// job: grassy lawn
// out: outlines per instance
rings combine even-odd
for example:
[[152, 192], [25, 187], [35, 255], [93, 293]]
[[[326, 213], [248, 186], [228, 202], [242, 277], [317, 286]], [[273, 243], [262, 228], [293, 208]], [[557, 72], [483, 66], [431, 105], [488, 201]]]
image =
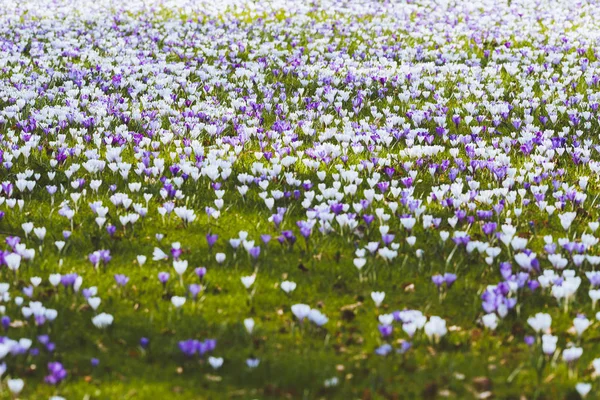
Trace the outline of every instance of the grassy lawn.
[[598, 264], [599, 114], [598, 8], [595, 2], [463, 1], [239, 1], [235, 2], [27, 0], [0, 4], [0, 322], [4, 331], [0, 337], [0, 398], [133, 399], [388, 399], [443, 398], [560, 399], [595, 398], [600, 362], [600, 336], [595, 306], [600, 278], [593, 274]]

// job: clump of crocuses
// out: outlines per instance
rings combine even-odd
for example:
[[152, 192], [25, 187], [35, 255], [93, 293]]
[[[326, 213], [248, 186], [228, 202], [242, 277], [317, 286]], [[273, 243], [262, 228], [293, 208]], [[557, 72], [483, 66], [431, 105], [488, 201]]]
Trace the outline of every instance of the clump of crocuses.
[[450, 273], [444, 273], [443, 275], [439, 274], [434, 275], [431, 279], [434, 284], [438, 290], [440, 301], [441, 301], [445, 298], [448, 291], [452, 286], [457, 279], [456, 274]]

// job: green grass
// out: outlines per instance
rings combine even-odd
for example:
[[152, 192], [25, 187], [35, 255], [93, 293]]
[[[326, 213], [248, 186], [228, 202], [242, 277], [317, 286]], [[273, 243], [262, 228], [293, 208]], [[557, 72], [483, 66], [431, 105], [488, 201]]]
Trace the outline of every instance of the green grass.
[[[267, 397], [316, 398], [373, 396], [378, 399], [400, 393], [418, 397], [428, 390], [449, 390], [454, 396], [469, 397], [472, 378], [486, 375], [493, 383], [494, 392], [506, 398], [535, 390], [535, 372], [529, 366], [530, 353], [521, 339], [528, 330], [523, 324], [524, 319], [511, 314], [503, 320], [496, 334], [482, 333], [475, 320], [481, 315], [479, 293], [472, 289], [497, 282], [497, 274], [460, 250], [447, 270], [457, 272], [460, 278], [441, 303], [429, 277], [446, 269], [443, 262], [453, 246], [449, 243], [440, 248], [437, 236], [418, 232], [421, 247], [431, 249], [419, 263], [405, 243], [399, 252], [408, 258], [401, 268], [400, 261], [385, 265], [381, 260], [369, 259], [362, 283], [351, 259], [353, 244], [337, 236], [313, 240], [314, 251], [306, 253], [300, 240], [292, 252], [270, 242], [255, 266], [242, 251], [235, 257], [223, 238], [236, 236], [238, 229], [248, 229], [251, 238], [265, 232], [276, 233], [260, 216], [260, 211], [240, 207], [238, 212], [229, 212], [210, 228], [203, 217], [185, 229], [173, 220], [163, 225], [160, 218], [149, 216], [131, 232], [119, 231], [112, 241], [104, 235], [95, 246], [92, 218], [83, 206], [76, 219], [74, 233], [60, 255], [47, 237], [43, 255], [20, 269], [16, 287], [24, 287], [31, 276], [46, 276], [53, 272], [78, 272], [85, 278], [83, 287], [96, 286], [103, 301], [99, 310], [115, 315], [115, 325], [101, 333], [90, 323], [94, 313], [81, 297], [45, 286], [36, 289], [36, 298], [59, 311], [59, 316], [48, 331], [57, 345], [55, 354], [21, 360], [11, 372], [19, 376], [31, 376], [25, 394], [34, 397], [53, 392], [47, 385], [33, 383], [43, 377], [45, 360], [62, 360], [71, 376], [55, 390], [70, 399], [88, 395], [92, 398], [149, 398], [153, 394], [178, 398]], [[454, 327], [440, 346], [433, 346], [418, 334], [409, 353], [385, 358], [373, 355], [373, 349], [381, 342], [377, 328], [377, 314], [405, 308], [421, 309], [426, 315], [441, 315]], [[191, 266], [208, 266], [207, 287], [197, 302], [189, 301], [176, 313], [169, 302], [170, 296], [185, 294], [173, 277], [164, 292], [155, 275], [163, 269], [174, 274], [170, 263], [150, 261], [141, 267], [133, 261], [138, 253], [150, 255], [156, 241], [151, 234], [158, 232], [166, 233], [163, 244], [180, 241]], [[223, 368], [214, 372], [203, 360], [185, 358], [177, 348], [177, 341], [189, 338], [218, 338], [216, 354], [226, 359]], [[55, 234], [67, 226], [48, 208], [48, 201], [30, 201], [18, 221], [31, 221]], [[289, 308], [298, 301], [321, 307], [330, 320], [323, 330], [297, 324]], [[526, 295], [520, 302], [521, 317], [556, 306], [548, 296]], [[110, 248], [114, 258], [105, 269], [94, 270], [85, 256], [97, 248]], [[551, 372], [555, 377], [543, 386], [545, 396], [563, 391], [567, 370], [559, 366]], [[591, 311], [588, 302], [575, 303], [569, 315], [553, 313], [555, 329], [568, 328], [575, 312]], [[252, 273], [254, 267], [259, 271], [252, 302], [238, 278]], [[593, 331], [586, 334], [588, 350], [578, 365], [585, 365], [598, 346], [599, 336]], [[383, 309], [377, 310], [369, 296], [374, 289], [387, 292]], [[276, 286], [283, 278], [297, 282], [298, 288], [289, 297]], [[203, 234], [209, 229], [221, 237], [210, 254]], [[3, 221], [3, 234], [20, 235], [20, 229], [8, 218]], [[27, 323], [13, 333], [32, 338], [39, 329]], [[114, 273], [123, 273], [131, 278], [125, 289], [115, 287]], [[323, 380], [337, 375], [342, 383], [335, 389], [323, 390]], [[240, 321], [252, 316], [258, 325], [250, 337]], [[262, 362], [256, 370], [246, 368], [245, 358], [256, 355]], [[224, 250], [228, 261], [216, 266], [212, 253]], [[141, 337], [149, 337], [151, 344], [147, 352], [137, 346]], [[92, 357], [100, 358], [100, 366], [94, 370], [89, 364]], [[185, 275], [186, 282], [196, 281], [190, 269]], [[5, 269], [4, 280], [13, 280]], [[9, 315], [17, 311], [7, 307]]]
[[[568, 312], [563, 312], [549, 293], [520, 291], [519, 304], [492, 333], [481, 328], [481, 296], [487, 285], [499, 283], [498, 258], [490, 268], [479, 255], [440, 241], [438, 230], [424, 230], [420, 220], [413, 231], [418, 244], [411, 248], [397, 217], [409, 209], [401, 205], [389, 223], [399, 245], [398, 258], [390, 262], [371, 256], [361, 273], [353, 266], [354, 250], [380, 238], [378, 221], [356, 234], [337, 231], [325, 236], [315, 229], [308, 244], [300, 235], [295, 222], [306, 218], [305, 210], [293, 199], [278, 200], [275, 207], [289, 207], [280, 230], [268, 221], [270, 214], [254, 187], [244, 199], [238, 193], [236, 175], [250, 170], [260, 147], [255, 139], [234, 157], [231, 177], [223, 183], [225, 206], [219, 220], [208, 219], [203, 210], [216, 199], [207, 177], [182, 183], [185, 199], [176, 203], [196, 210], [197, 220], [185, 227], [176, 217], [159, 217], [161, 181], [130, 175], [128, 181], [107, 169], [97, 177], [82, 169], [69, 178], [62, 172], [85, 156], [69, 158], [54, 180], [48, 180], [49, 162], [56, 147], [43, 135], [43, 151], [15, 161], [12, 171], [0, 170], [0, 181], [15, 181], [17, 173], [30, 169], [41, 174], [33, 193], [14, 193], [26, 202], [22, 211], [0, 207], [7, 214], [0, 224], [0, 237], [23, 236], [22, 222], [32, 222], [49, 230], [43, 245], [31, 235], [24, 243], [36, 249], [36, 259], [21, 266], [17, 276], [1, 268], [0, 281], [10, 282], [13, 298], [37, 275], [45, 279], [33, 298], [58, 311], [57, 320], [40, 328], [23, 318], [14, 302], [6, 303], [6, 312], [14, 321], [7, 335], [14, 339], [48, 333], [57, 349], [51, 354], [11, 357], [6, 375], [26, 379], [22, 398], [46, 398], [55, 394], [70, 399], [207, 399], [238, 398], [341, 399], [476, 398], [486, 391], [501, 399], [540, 398], [576, 398], [574, 384], [591, 377], [590, 363], [600, 351], [598, 321], [586, 332], [582, 343], [586, 351], [573, 372], [557, 358], [539, 380], [533, 363], [538, 358], [522, 339], [533, 331], [526, 325], [527, 317], [538, 312], [550, 312], [561, 349], [578, 338], [568, 332], [577, 313], [593, 316], [586, 278]], [[348, 49], [349, 63], [357, 62], [371, 47], [398, 44], [408, 48], [424, 45], [422, 63], [435, 63], [441, 50], [405, 31], [381, 31], [382, 42], [374, 42], [373, 29], [394, 16], [353, 16], [314, 11], [304, 16], [324, 30], [335, 17], [361, 28], [349, 34], [340, 35], [334, 51]], [[385, 342], [378, 331], [378, 315], [411, 308], [446, 319], [450, 332], [436, 345], [421, 332], [414, 337], [409, 352], [381, 357], [373, 351]], [[371, 116], [370, 108], [394, 110], [400, 117], [412, 109], [425, 109], [432, 100], [419, 97], [403, 101], [398, 98], [414, 84], [402, 79], [398, 84], [367, 79], [359, 86], [349, 88], [343, 81], [351, 68], [344, 66], [331, 73], [338, 89], [365, 92], [364, 106], [350, 121], [367, 121], [376, 130], [386, 123]], [[579, 237], [587, 228], [585, 222], [599, 219], [598, 206], [577, 209], [577, 223], [565, 234], [555, 214], [551, 219], [531, 205], [512, 221], [521, 236], [530, 238], [529, 248], [543, 256], [544, 235]], [[506, 60], [483, 60], [483, 51], [502, 47], [502, 43], [477, 43], [463, 36], [456, 38], [456, 52], [465, 51], [465, 57], [450, 63], [462, 64], [474, 54], [481, 63], [484, 84], [496, 82], [506, 90], [498, 99], [510, 102], [512, 94], [524, 91], [517, 78], [504, 71], [495, 72]], [[265, 81], [243, 89], [242, 96], [256, 92], [258, 104], [264, 102], [269, 89], [293, 97], [301, 87], [305, 89], [296, 111], [303, 111], [303, 98], [315, 98], [323, 77], [312, 76], [305, 86], [296, 71], [276, 76], [274, 63], [264, 70]], [[173, 308], [170, 297], [187, 295], [169, 261], [151, 261], [155, 245], [167, 252], [173, 242], [180, 242], [190, 266], [184, 276], [185, 285], [199, 282], [192, 269], [206, 265], [205, 289], [196, 301], [189, 298], [180, 311]], [[267, 43], [286, 24], [286, 12], [258, 13], [237, 11], [217, 18], [225, 30], [232, 21], [251, 32], [250, 39]], [[126, 212], [111, 205], [108, 184], [114, 184], [138, 203], [145, 204], [143, 193], [153, 193], [147, 216], [123, 230], [117, 218]], [[274, 239], [262, 249], [258, 261], [254, 261], [241, 249], [235, 252], [227, 242], [243, 229], [258, 245], [261, 233], [275, 237], [288, 228], [299, 237], [294, 247], [279, 245]], [[456, 86], [467, 83], [467, 76], [449, 70], [440, 82], [426, 69], [423, 77], [449, 99], [446, 106], [463, 114], [463, 104], [487, 99], [474, 95], [456, 97]], [[97, 286], [102, 303], [95, 313], [80, 295], [47, 283], [49, 273], [76, 273], [83, 277], [83, 288]], [[57, 213], [61, 202], [67, 200], [73, 178], [104, 179], [98, 195], [88, 187], [72, 225]], [[451, 183], [447, 174], [430, 175], [426, 165], [448, 159], [450, 144], [436, 137], [434, 144], [447, 147], [442, 154], [427, 158], [415, 183], [415, 197], [425, 201], [433, 186]], [[218, 347], [211, 355], [225, 358], [223, 367], [214, 371], [202, 357], [186, 358], [177, 347], [180, 340], [216, 338]], [[328, 171], [324, 183], [331, 187], [339, 160], [313, 169], [299, 161], [288, 168], [298, 180], [312, 180], [318, 193], [316, 171]], [[298, 302], [319, 308], [330, 320], [324, 327], [298, 323], [289, 308]], [[406, 176], [399, 164], [415, 160], [401, 154], [407, 143], [395, 139], [377, 155], [397, 168], [394, 181]], [[185, 44], [167, 46], [162, 40], [144, 47], [165, 57], [169, 64], [190, 62]], [[110, 208], [109, 221], [119, 228], [112, 238], [96, 224], [88, 203], [99, 200]], [[212, 88], [208, 94], [201, 91], [195, 104], [231, 106], [231, 87]], [[49, 361], [62, 361], [70, 376], [56, 388], [43, 383]], [[565, 168], [565, 180], [573, 185], [590, 170], [572, 163], [567, 153], [557, 158], [557, 168]], [[459, 278], [443, 299], [431, 281], [433, 273], [455, 272]], [[291, 40], [303, 47], [326, 34], [306, 32], [277, 43], [275, 50], [292, 51]], [[162, 8], [154, 14], [154, 25], [161, 33], [165, 23], [181, 20], [182, 25], [190, 16]], [[97, 249], [110, 249], [113, 258], [105, 268], [94, 269], [86, 257]], [[115, 315], [114, 325], [102, 332], [92, 325], [91, 318], [102, 311]], [[20, 115], [21, 119], [43, 106], [64, 103], [66, 94], [51, 100], [41, 96]], [[317, 134], [311, 137], [294, 127], [306, 151], [326, 129], [316, 118], [313, 125]], [[490, 171], [479, 170], [471, 175], [486, 188], [500, 185]], [[428, 204], [426, 212], [444, 219], [441, 229], [452, 231], [446, 220], [453, 215], [436, 204]], [[92, 61], [74, 58], [55, 69], [66, 73], [73, 65], [86, 71], [94, 67]], [[517, 143], [510, 150], [511, 166], [520, 169], [532, 159], [521, 154]], [[455, 230], [468, 230], [472, 239], [486, 241], [478, 221], [471, 227], [461, 220]], [[107, 126], [107, 132], [121, 127], [143, 133], [144, 125], [132, 120], [127, 125], [116, 119]], [[366, 171], [360, 174], [364, 181], [355, 196], [344, 199], [349, 205], [360, 200], [368, 188]], [[265, 111], [259, 124], [267, 131], [278, 120], [274, 112]], [[125, 89], [110, 89], [105, 96], [137, 102]], [[320, 52], [309, 64], [331, 72], [327, 58]], [[218, 147], [214, 137], [202, 132], [197, 141], [208, 149]], [[244, 288], [239, 278], [256, 272], [258, 277], [250, 292]], [[252, 48], [228, 59], [229, 64], [249, 62]], [[563, 93], [567, 97], [584, 92], [584, 77]], [[371, 299], [371, 291], [385, 291], [385, 302], [378, 310]], [[407, 337], [395, 323], [392, 343], [396, 349]], [[296, 281], [298, 288], [288, 296], [278, 286], [284, 280]], [[204, 65], [216, 64], [218, 58], [193, 47], [193, 56], [205, 56]], [[43, 188], [51, 183], [69, 189], [51, 198]], [[62, 239], [63, 229], [74, 232], [60, 253], [53, 242]], [[600, 194], [596, 178], [587, 186], [588, 202]], [[369, 154], [350, 151], [347, 165], [356, 165]], [[126, 144], [122, 159], [135, 165], [133, 144]], [[116, 286], [113, 274], [125, 274], [131, 279], [124, 289]], [[175, 144], [162, 146], [159, 155], [170, 163]], [[93, 45], [100, 57], [114, 58], [114, 49]], [[113, 71], [90, 72], [90, 77], [110, 82]], [[156, 277], [159, 271], [171, 272], [171, 279], [164, 289]], [[570, 122], [565, 115], [547, 127], [559, 131]], [[216, 246], [209, 250], [205, 237], [208, 232], [220, 235]], [[257, 321], [253, 334], [247, 334], [242, 321], [250, 317]], [[216, 76], [234, 79], [233, 66], [215, 71]], [[534, 46], [519, 36], [511, 38], [516, 49]], [[273, 180], [268, 189], [291, 190], [284, 180]], [[142, 192], [129, 194], [127, 182], [143, 182]], [[532, 90], [538, 98], [550, 87], [537, 81]], [[49, 82], [49, 89], [64, 86], [69, 79], [58, 77]], [[505, 136], [514, 131], [508, 119], [497, 128]], [[465, 133], [451, 122], [452, 112], [448, 112], [448, 128], [451, 134]], [[248, 357], [260, 358], [260, 365], [252, 370], [245, 365]], [[174, 125], [165, 112], [159, 118], [164, 130]], [[584, 131], [581, 140], [597, 137], [597, 127]], [[37, 25], [37, 18], [23, 14], [20, 23]], [[338, 386], [327, 388], [323, 383], [334, 376], [340, 380]], [[437, 124], [426, 120], [420, 127], [432, 133]], [[3, 136], [15, 128], [13, 122], [0, 126]], [[396, 201], [389, 192], [376, 208]], [[219, 265], [213, 256], [218, 252], [226, 253], [226, 261]], [[142, 336], [151, 339], [146, 351], [138, 346]], [[524, 117], [526, 106], [513, 110], [512, 116]], [[205, 25], [215, 16], [192, 16]], [[389, 103], [377, 92], [382, 88], [394, 99]], [[142, 267], [135, 260], [140, 253], [149, 257]], [[500, 224], [509, 216], [506, 211], [493, 219]], [[352, 113], [352, 96], [341, 108]], [[226, 135], [234, 135], [233, 124], [227, 120]], [[503, 249], [502, 260], [512, 259], [512, 251]], [[173, 93], [185, 98], [184, 90], [174, 85]], [[0, 398], [11, 398], [4, 382]], [[391, 66], [407, 61], [388, 56]], [[481, 135], [488, 143], [503, 136]], [[545, 112], [541, 106], [532, 113], [536, 119]], [[44, 73], [32, 64], [27, 73]], [[378, 66], [376, 56], [363, 63]], [[99, 367], [91, 367], [92, 357], [100, 360]], [[93, 31], [93, 20], [81, 25]], [[424, 249], [423, 258], [416, 257], [416, 249]], [[199, 76], [189, 76], [188, 81], [201, 82]], [[463, 148], [458, 157], [469, 162]], [[166, 235], [160, 244], [154, 234]], [[355, 128], [370, 135], [368, 127]], [[48, 45], [45, 38], [32, 41]], [[335, 114], [331, 106], [322, 113]], [[11, 101], [0, 99], [3, 108]], [[210, 48], [210, 37], [202, 43]]]

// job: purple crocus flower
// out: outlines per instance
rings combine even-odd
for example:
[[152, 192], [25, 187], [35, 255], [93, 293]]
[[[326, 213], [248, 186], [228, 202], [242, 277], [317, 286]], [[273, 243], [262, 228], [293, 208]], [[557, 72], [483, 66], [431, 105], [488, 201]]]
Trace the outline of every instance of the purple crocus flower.
[[203, 343], [204, 348], [204, 352], [209, 352], [213, 351], [216, 347], [217, 341], [214, 339], [206, 339]]
[[185, 355], [189, 357], [195, 354], [197, 349], [197, 341], [192, 339], [181, 341], [178, 344], [180, 351]]
[[114, 278], [118, 286], [123, 287], [128, 283], [129, 279], [128, 277], [123, 274], [116, 274], [115, 273]]
[[271, 235], [265, 234], [264, 234], [260, 236], [262, 241], [265, 245], [269, 243], [271, 239]]
[[600, 286], [600, 272], [592, 271], [591, 272], [587, 272], [586, 275], [590, 282], [590, 285], [594, 288], [596, 288]]
[[211, 249], [218, 239], [218, 235], [214, 234], [207, 234], [206, 237], [207, 242], [209, 247], [209, 249]]
[[292, 245], [296, 242], [296, 237], [293, 233], [292, 231], [288, 230], [284, 231], [282, 231], [282, 235], [285, 239], [289, 243]]
[[207, 271], [206, 267], [197, 267], [195, 270], [196, 275], [202, 280], [205, 275], [206, 275]]
[[99, 252], [96, 251], [88, 255], [88, 258], [94, 267], [98, 266], [98, 265], [100, 261], [100, 256]]
[[524, 337], [524, 341], [527, 345], [531, 347], [535, 342], [535, 337], [530, 335], [528, 335]]
[[259, 257], [261, 249], [260, 250], [260, 246], [253, 246], [249, 251], [249, 253], [254, 260], [255, 260]]
[[279, 214], [273, 214], [272, 219], [273, 222], [276, 228], [279, 228], [280, 225], [283, 221], [283, 215]]
[[485, 223], [482, 227], [484, 234], [488, 236], [493, 234], [496, 230], [497, 226], [497, 223], [493, 222], [487, 222], [489, 223]]
[[444, 279], [447, 288], [450, 288], [456, 280], [457, 278], [456, 274], [450, 273], [445, 273], [444, 275]]
[[386, 246], [393, 242], [395, 235], [393, 234], [385, 234], [383, 235], [382, 236], [382, 240]]
[[533, 292], [540, 287], [540, 285], [539, 281], [535, 280], [529, 280], [527, 283], [528, 286], [531, 291]]
[[61, 284], [66, 288], [70, 286], [73, 286], [78, 277], [78, 274], [74, 273], [69, 273], [71, 274], [66, 274], [61, 276]]
[[22, 291], [24, 295], [30, 298], [33, 297], [34, 292], [34, 288], [31, 284], [30, 286], [24, 287], [22, 290]]
[[500, 263], [500, 272], [502, 276], [504, 279], [508, 279], [512, 274], [512, 267], [511, 263], [507, 262], [504, 262]]
[[388, 337], [392, 334], [393, 329], [392, 325], [379, 325], [378, 328], [379, 331], [383, 338]]
[[161, 284], [165, 285], [168, 280], [169, 280], [170, 276], [171, 275], [167, 272], [159, 272], [158, 274], [158, 278]]
[[386, 343], [377, 348], [375, 351], [376, 354], [382, 356], [386, 356], [392, 351], [392, 347], [391, 345]]
[[444, 282], [444, 277], [441, 275], [437, 274], [431, 277], [432, 281], [438, 288], [439, 289], [442, 285]]
[[35, 314], [34, 319], [36, 326], [43, 326], [46, 321], [46, 317], [43, 315], [36, 315]]
[[116, 232], [117, 229], [115, 225], [109, 224], [106, 229], [108, 234], [112, 237]]
[[179, 260], [179, 258], [183, 252], [183, 251], [181, 248], [177, 247], [172, 247], [171, 250], [170, 249], [172, 255], [175, 260]]
[[300, 226], [300, 232], [301, 236], [307, 239], [309, 238], [312, 232], [312, 229], [309, 227], [305, 225], [304, 224], [301, 228]]
[[45, 382], [52, 385], [56, 385], [66, 378], [67, 372], [63, 366], [60, 362], [49, 362], [48, 365], [49, 374], [45, 378]]
[[196, 299], [201, 290], [201, 286], [197, 284], [190, 284], [188, 288], [189, 291], [193, 298]]
[[110, 252], [110, 250], [99, 250], [99, 253], [101, 261], [106, 265], [112, 258]]
[[212, 339], [207, 339], [202, 342], [197, 342], [197, 350], [199, 355], [201, 356], [206, 353], [211, 352], [216, 348], [216, 340]]
[[21, 237], [11, 236], [7, 236], [5, 240], [8, 246], [12, 248], [12, 249], [16, 248], [14, 247], [19, 244], [21, 239], [19, 238]]

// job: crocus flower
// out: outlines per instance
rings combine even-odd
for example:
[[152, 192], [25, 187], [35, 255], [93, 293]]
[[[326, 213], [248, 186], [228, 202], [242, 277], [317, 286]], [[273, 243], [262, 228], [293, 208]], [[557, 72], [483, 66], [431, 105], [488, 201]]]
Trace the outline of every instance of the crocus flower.
[[122, 274], [115, 274], [114, 276], [115, 282], [116, 282], [118, 286], [123, 287], [128, 283], [129, 279], [128, 277]]
[[158, 274], [158, 278], [161, 284], [165, 285], [169, 279], [170, 275], [169, 273], [165, 272], [159, 272]]
[[56, 385], [67, 377], [67, 371], [65, 370], [60, 362], [49, 362], [48, 365], [49, 374], [45, 378], [45, 382], [52, 385]]

